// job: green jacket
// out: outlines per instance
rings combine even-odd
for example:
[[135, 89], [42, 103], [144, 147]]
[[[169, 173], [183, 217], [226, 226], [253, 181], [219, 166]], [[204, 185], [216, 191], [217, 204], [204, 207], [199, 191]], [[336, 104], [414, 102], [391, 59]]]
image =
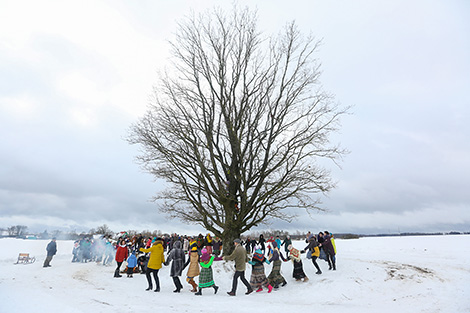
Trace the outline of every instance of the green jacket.
[[236, 246], [236, 247], [230, 256], [226, 256], [225, 255], [224, 260], [233, 260], [235, 261], [235, 265], [236, 271], [245, 271], [246, 267], [246, 263], [248, 260], [246, 249], [244, 249], [240, 244]]

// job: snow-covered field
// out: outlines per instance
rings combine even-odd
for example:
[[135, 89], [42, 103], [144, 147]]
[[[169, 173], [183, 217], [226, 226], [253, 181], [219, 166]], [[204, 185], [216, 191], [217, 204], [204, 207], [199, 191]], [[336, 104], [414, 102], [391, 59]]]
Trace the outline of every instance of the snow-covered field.
[[[174, 287], [169, 274], [169, 267], [164, 267], [159, 274], [161, 285], [161, 293], [146, 291], [147, 283], [144, 275], [135, 274], [133, 278], [113, 278], [115, 263], [109, 267], [91, 263], [71, 263], [72, 241], [57, 241], [58, 253], [51, 262], [52, 268], [42, 268], [46, 252], [45, 247], [49, 241], [12, 239], [0, 239], [0, 312], [158, 312], [349, 312], [444, 312], [455, 313], [470, 312], [470, 235], [454, 236], [393, 237], [365, 238], [350, 240], [336, 240], [337, 251], [337, 271], [329, 271], [326, 262], [318, 260], [323, 271], [323, 275], [316, 275], [312, 262], [304, 259], [304, 269], [311, 280], [307, 282], [296, 282], [292, 277], [292, 263], [284, 262], [282, 272], [289, 284], [269, 294], [265, 291], [244, 296], [245, 287], [239, 282], [237, 297], [230, 297], [225, 292], [230, 290], [233, 267], [230, 262], [219, 261], [214, 264], [215, 283], [221, 287], [215, 296], [212, 289], [203, 289], [203, 296], [196, 296], [190, 292], [190, 286], [182, 279], [185, 290], [178, 294], [173, 293]], [[38, 259], [33, 265], [14, 265], [20, 252], [26, 252]], [[301, 249], [306, 245], [302, 242], [295, 242], [294, 247]], [[252, 272], [249, 265], [245, 274], [248, 280]], [[265, 272], [270, 273], [270, 265]]]

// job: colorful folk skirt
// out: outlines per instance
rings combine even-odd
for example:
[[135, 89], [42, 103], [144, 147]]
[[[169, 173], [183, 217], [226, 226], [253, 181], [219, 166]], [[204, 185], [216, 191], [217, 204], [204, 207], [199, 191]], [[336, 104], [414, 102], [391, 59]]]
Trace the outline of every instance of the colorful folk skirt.
[[304, 273], [302, 261], [301, 260], [297, 261], [294, 260], [293, 265], [293, 278], [298, 279], [302, 279], [306, 277], [306, 274]]
[[202, 288], [210, 287], [214, 285], [215, 285], [213, 278], [213, 274], [212, 267], [206, 268], [202, 267], [200, 272], [199, 279], [199, 287]]
[[268, 277], [269, 285], [270, 283], [273, 287], [286, 282], [284, 278], [281, 274], [280, 272], [282, 261], [280, 260], [278, 260], [273, 262], [273, 267], [271, 272]]
[[266, 277], [264, 269], [264, 265], [259, 263], [255, 263], [257, 264], [252, 266], [252, 272], [250, 280], [250, 284], [253, 289], [257, 289], [262, 286], [268, 287], [268, 281]]

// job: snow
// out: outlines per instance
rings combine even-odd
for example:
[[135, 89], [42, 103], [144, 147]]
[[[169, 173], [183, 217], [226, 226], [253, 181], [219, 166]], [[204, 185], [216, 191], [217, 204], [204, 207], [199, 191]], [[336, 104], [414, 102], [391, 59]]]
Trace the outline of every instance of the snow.
[[[326, 262], [317, 260], [324, 273], [316, 276], [313, 264], [304, 258], [304, 269], [310, 280], [306, 282], [296, 282], [292, 277], [292, 264], [288, 262], [283, 263], [282, 272], [289, 284], [270, 294], [265, 291], [244, 296], [245, 286], [239, 281], [236, 297], [230, 297], [225, 293], [231, 289], [234, 263], [222, 261], [214, 262], [214, 280], [220, 288], [215, 296], [211, 288], [203, 289], [203, 296], [196, 296], [191, 293], [189, 284], [181, 277], [185, 289], [179, 294], [172, 293], [174, 286], [169, 274], [169, 267], [164, 267], [159, 273], [161, 292], [145, 291], [147, 284], [145, 275], [134, 274], [134, 278], [113, 278], [115, 263], [109, 266], [93, 263], [71, 263], [73, 241], [57, 241], [58, 252], [51, 262], [52, 267], [43, 269], [42, 264], [46, 256], [45, 247], [49, 241], [39, 240], [0, 239], [0, 300], [0, 312], [149, 312], [153, 311], [168, 312], [303, 312], [311, 311], [321, 312], [470, 312], [470, 235], [448, 236], [396, 237], [374, 237], [346, 240], [336, 240], [337, 252], [337, 271], [329, 271]], [[37, 259], [34, 264], [15, 264], [19, 253], [29, 253]], [[304, 248], [305, 243], [298, 241], [293, 244], [298, 249]], [[252, 266], [248, 266], [244, 276], [249, 280]], [[265, 274], [269, 274], [271, 266], [267, 266]]]

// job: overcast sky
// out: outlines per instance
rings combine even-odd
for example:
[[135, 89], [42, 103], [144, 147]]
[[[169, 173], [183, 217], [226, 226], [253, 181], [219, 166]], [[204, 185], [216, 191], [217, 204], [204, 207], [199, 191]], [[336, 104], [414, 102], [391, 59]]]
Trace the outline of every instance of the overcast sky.
[[[149, 200], [163, 185], [141, 170], [134, 160], [139, 147], [131, 146], [124, 140], [131, 124], [145, 113], [152, 86], [157, 80], [157, 71], [168, 65], [168, 46], [179, 21], [193, 9], [197, 12], [218, 4], [231, 9], [231, 1], [117, 1], [17, 1], [0, 0], [0, 228], [25, 224], [31, 231], [56, 230], [87, 230], [106, 224], [113, 230], [161, 230], [165, 232], [200, 232], [202, 228], [166, 220]], [[336, 95], [336, 101], [345, 106], [353, 105], [352, 115], [343, 117], [341, 131], [331, 139], [350, 151], [339, 168], [328, 164], [338, 185], [323, 201], [328, 212], [309, 215], [298, 211], [299, 219], [292, 223], [276, 222], [266, 228], [307, 231], [329, 230], [333, 232], [392, 233], [411, 231], [470, 231], [470, 1], [373, 1], [265, 0], [238, 2], [258, 10], [260, 30], [267, 34], [277, 33], [288, 21], [295, 20], [305, 34], [311, 33], [324, 41], [317, 56], [322, 65], [323, 88]]]

